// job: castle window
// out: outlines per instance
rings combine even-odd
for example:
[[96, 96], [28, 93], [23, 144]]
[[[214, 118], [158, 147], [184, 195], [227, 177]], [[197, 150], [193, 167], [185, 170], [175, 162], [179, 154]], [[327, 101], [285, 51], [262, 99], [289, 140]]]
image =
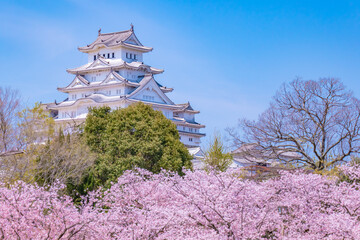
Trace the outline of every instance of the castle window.
[[117, 89], [116, 92], [116, 94], [120, 95], [121, 93], [121, 89]]
[[94, 62], [96, 59], [96, 55], [94, 55]]
[[112, 58], [115, 58], [115, 55], [113, 51], [112, 56]]
[[134, 59], [136, 60], [137, 59], [137, 55], [135, 53], [134, 55]]
[[144, 95], [143, 94], [143, 99], [149, 101], [154, 101], [154, 96]]
[[76, 117], [76, 112], [74, 111], [71, 112], [71, 116], [72, 118]]
[[186, 127], [183, 127], [183, 131], [187, 130], [186, 129]]
[[105, 58], [105, 54], [103, 54], [104, 59]]
[[193, 138], [189, 138], [189, 141], [192, 142], [193, 140]]
[[130, 53], [130, 59], [132, 59], [132, 53]]
[[84, 93], [82, 93], [82, 98], [85, 98], [86, 96], [86, 94]]
[[76, 99], [76, 94], [72, 94], [74, 95], [71, 95], [71, 99], [74, 100]]
[[129, 53], [126, 53], [126, 58], [129, 58]]

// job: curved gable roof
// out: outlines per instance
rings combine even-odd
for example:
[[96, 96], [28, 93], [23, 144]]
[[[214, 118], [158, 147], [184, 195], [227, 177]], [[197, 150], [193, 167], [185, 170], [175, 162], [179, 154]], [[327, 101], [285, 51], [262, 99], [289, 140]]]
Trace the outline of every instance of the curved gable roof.
[[133, 48], [137, 48], [140, 50], [146, 51], [150, 51], [153, 49], [148, 47], [143, 46], [136, 36], [133, 30], [132, 26], [131, 29], [123, 31], [118, 32], [106, 33], [101, 33], [101, 29], [100, 28], [98, 36], [94, 42], [90, 44], [83, 47], [78, 47], [79, 51], [84, 52], [88, 52], [93, 50], [97, 48], [98, 47], [108, 47], [125, 46]]

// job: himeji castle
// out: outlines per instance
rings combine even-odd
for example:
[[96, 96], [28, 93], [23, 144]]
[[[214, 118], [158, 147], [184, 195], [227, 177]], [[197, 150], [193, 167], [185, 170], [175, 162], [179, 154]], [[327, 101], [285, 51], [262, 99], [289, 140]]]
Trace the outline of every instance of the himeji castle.
[[79, 67], [67, 70], [67, 72], [74, 75], [73, 80], [67, 86], [58, 88], [59, 91], [68, 94], [68, 98], [59, 103], [55, 102], [47, 105], [57, 123], [61, 123], [80, 122], [85, 120], [89, 107], [109, 106], [111, 109], [124, 108], [136, 102], [142, 102], [150, 105], [156, 110], [162, 111], [165, 117], [173, 121], [176, 125], [180, 135], [180, 139], [188, 148], [197, 147], [201, 144], [201, 138], [206, 134], [200, 133], [200, 129], [206, 127], [195, 121], [195, 116], [199, 111], [194, 110], [189, 103], [175, 104], [166, 94], [174, 90], [164, 86], [155, 80], [155, 75], [165, 72], [164, 70], [152, 67], [143, 63], [143, 54], [152, 51], [154, 48], [143, 46], [135, 35], [133, 26], [128, 30], [119, 32], [107, 33], [102, 33], [100, 28], [96, 40], [92, 43], [83, 47], [78, 47], [78, 51], [88, 54], [88, 63]]

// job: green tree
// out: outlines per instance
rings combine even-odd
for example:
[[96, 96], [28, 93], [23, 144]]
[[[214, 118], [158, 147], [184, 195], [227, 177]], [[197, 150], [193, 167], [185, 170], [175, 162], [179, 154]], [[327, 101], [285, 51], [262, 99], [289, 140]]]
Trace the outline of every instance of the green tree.
[[98, 154], [93, 170], [89, 174], [84, 184], [91, 189], [100, 186], [108, 187], [112, 181], [114, 181], [126, 170], [137, 168], [142, 168], [157, 173], [162, 169], [174, 171], [181, 174], [183, 167], [188, 168], [192, 167], [191, 158], [185, 146], [180, 142], [178, 132], [174, 123], [168, 119], [159, 111], [155, 111], [149, 106], [142, 103], [137, 103], [126, 108], [110, 111], [109, 107], [94, 108], [90, 110], [85, 123], [84, 132], [87, 143], [91, 150]]
[[226, 151], [224, 144], [219, 133], [215, 133], [212, 140], [210, 141], [208, 149], [205, 152], [205, 157], [203, 161], [205, 166], [205, 170], [216, 169], [214, 170], [221, 171], [226, 171], [231, 164], [233, 159], [231, 154], [227, 152]]

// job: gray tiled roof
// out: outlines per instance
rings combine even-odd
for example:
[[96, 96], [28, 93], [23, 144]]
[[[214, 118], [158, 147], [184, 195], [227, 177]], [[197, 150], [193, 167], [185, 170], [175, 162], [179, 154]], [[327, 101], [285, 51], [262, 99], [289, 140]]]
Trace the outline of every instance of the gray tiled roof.
[[[129, 30], [122, 31], [118, 32], [106, 33], [101, 33], [100, 30], [98, 36], [94, 42], [86, 46], [77, 48], [81, 51], [85, 51], [94, 49], [97, 45], [102, 45], [106, 47], [113, 47], [123, 45], [123, 46], [127, 46], [138, 47], [142, 49], [147, 49], [145, 50], [150, 51], [153, 49], [143, 46], [137, 38], [132, 29]], [[132, 41], [129, 40], [132, 35], [134, 40]]]
[[[135, 62], [135, 61], [128, 63], [121, 59], [104, 59], [103, 57], [99, 57], [98, 59], [92, 62], [88, 63], [76, 68], [71, 69], [67, 69], [67, 72], [72, 73], [72, 74], [90, 72], [96, 70], [107, 70], [112, 68], [116, 69], [125, 68], [129, 68], [140, 69], [138, 68], [148, 69], [148, 71], [155, 74], [162, 73], [164, 70], [151, 67], [147, 65], [142, 62]], [[100, 63], [98, 64], [96, 66], [96, 63]]]
[[131, 30], [127, 30], [125, 31], [124, 31], [109, 33], [102, 34], [100, 33], [97, 38], [94, 42], [84, 47], [81, 47], [81, 49], [90, 49], [94, 46], [98, 44], [103, 44], [106, 46], [112, 46], [116, 45], [122, 41], [124, 41], [129, 38], [132, 34], [132, 32]]

